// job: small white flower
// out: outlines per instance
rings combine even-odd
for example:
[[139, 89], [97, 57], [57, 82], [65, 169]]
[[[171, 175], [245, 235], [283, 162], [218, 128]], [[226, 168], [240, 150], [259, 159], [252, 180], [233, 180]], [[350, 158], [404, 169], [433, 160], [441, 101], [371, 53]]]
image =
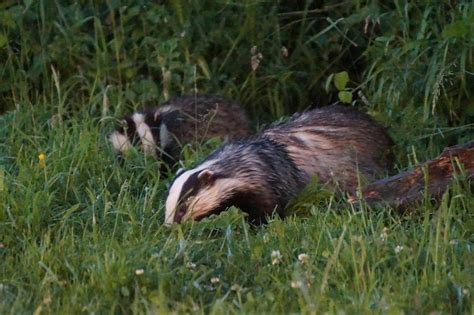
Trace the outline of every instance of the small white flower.
[[457, 245], [458, 243], [458, 241], [454, 239], [450, 241], [449, 244], [452, 245]]
[[137, 269], [136, 271], [135, 269], [135, 274], [138, 275], [143, 275], [144, 273], [144, 269]]
[[388, 236], [388, 231], [389, 231], [387, 227], [384, 227], [381, 234], [380, 233], [380, 238], [383, 243], [387, 238]]
[[291, 282], [291, 287], [295, 289], [303, 287], [302, 286], [302, 281], [298, 280], [294, 281]]
[[251, 67], [254, 72], [258, 67], [260, 63], [263, 58], [263, 54], [259, 52], [257, 46], [253, 46], [250, 51], [251, 55]]
[[53, 128], [57, 127], [61, 120], [61, 118], [58, 114], [54, 114], [54, 116], [53, 114], [49, 120], [50, 126]]
[[404, 249], [404, 247], [400, 245], [397, 245], [395, 248], [395, 253], [398, 254]]
[[44, 297], [43, 302], [43, 304], [47, 305], [51, 304], [52, 300], [52, 299], [50, 295], [46, 295], [48, 296]]
[[199, 305], [194, 302], [192, 302], [192, 311], [195, 312], [196, 312], [200, 310]]
[[212, 277], [210, 281], [211, 281], [212, 284], [216, 284], [220, 282], [220, 278], [218, 277]]
[[463, 295], [468, 296], [469, 296], [469, 292], [470, 293], [468, 289], [466, 288], [465, 287], [462, 291]]
[[307, 264], [309, 261], [309, 255], [305, 253], [302, 253], [298, 255], [298, 260], [303, 264]]
[[237, 284], [233, 284], [231, 287], [232, 292], [233, 291], [239, 292], [243, 289], [242, 288], [241, 286]]
[[273, 250], [271, 254], [272, 264], [272, 265], [276, 265], [280, 263], [281, 262], [282, 256], [279, 250]]
[[196, 264], [191, 262], [188, 262], [186, 265], [187, 268], [191, 270], [194, 270], [196, 268]]
[[254, 71], [256, 71], [260, 64], [260, 58], [259, 60], [258, 56], [252, 56], [251, 59], [251, 69]]

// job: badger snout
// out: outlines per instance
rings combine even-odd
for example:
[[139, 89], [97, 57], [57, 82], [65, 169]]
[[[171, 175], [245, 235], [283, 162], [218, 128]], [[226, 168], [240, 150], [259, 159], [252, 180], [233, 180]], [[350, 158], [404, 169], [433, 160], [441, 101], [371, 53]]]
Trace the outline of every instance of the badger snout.
[[177, 212], [176, 210], [175, 216], [173, 220], [174, 223], [181, 223], [187, 211], [186, 207], [182, 206], [180, 207], [178, 207]]

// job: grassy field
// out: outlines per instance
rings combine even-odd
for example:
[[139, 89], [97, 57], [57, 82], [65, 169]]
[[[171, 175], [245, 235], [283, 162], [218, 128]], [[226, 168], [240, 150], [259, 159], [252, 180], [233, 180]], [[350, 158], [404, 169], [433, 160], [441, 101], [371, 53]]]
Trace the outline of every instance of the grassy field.
[[[223, 313], [472, 314], [474, 310], [474, 186], [459, 175], [438, 205], [427, 201], [402, 216], [387, 208], [349, 207], [340, 197], [315, 193], [302, 196], [292, 210], [299, 215], [273, 219], [265, 226], [251, 227], [237, 208], [202, 221], [164, 227], [164, 201], [171, 174], [159, 175], [157, 162], [133, 151], [120, 166], [105, 138], [118, 117], [148, 102], [164, 101], [171, 96], [199, 92], [227, 95], [241, 102], [257, 127], [299, 110], [350, 98], [350, 103], [385, 124], [395, 141], [396, 166], [400, 171], [439, 154], [443, 147], [474, 139], [474, 7], [470, 1], [394, 1], [386, 4], [375, 1], [321, 1], [319, 5], [303, 1], [170, 1], [166, 6], [138, 1], [81, 1], [67, 5], [51, 0], [0, 3], [0, 314], [139, 313]], [[216, 146], [214, 141], [197, 148], [186, 148], [185, 165], [191, 166]], [[343, 70], [350, 76], [347, 85], [334, 84]]]

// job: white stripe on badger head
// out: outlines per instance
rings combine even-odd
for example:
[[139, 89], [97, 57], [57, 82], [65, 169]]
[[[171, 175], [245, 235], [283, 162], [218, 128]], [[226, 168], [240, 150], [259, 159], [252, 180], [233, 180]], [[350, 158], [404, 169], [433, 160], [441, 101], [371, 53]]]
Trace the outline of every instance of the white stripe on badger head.
[[160, 116], [168, 112], [177, 110], [175, 106], [171, 105], [163, 105], [165, 106], [160, 106], [155, 110], [154, 115], [154, 120], [156, 121], [159, 117]]
[[164, 151], [166, 147], [171, 141], [171, 139], [170, 134], [165, 124], [163, 123], [161, 123], [160, 128], [160, 146]]
[[176, 110], [176, 107], [172, 105], [163, 105], [165, 106], [161, 106], [157, 109], [157, 113], [159, 112], [160, 114], [168, 112], [175, 110]]
[[109, 135], [109, 140], [112, 144], [113, 148], [118, 152], [124, 153], [132, 147], [132, 146], [127, 136], [117, 131], [115, 131]]
[[155, 148], [156, 146], [154, 138], [150, 128], [144, 121], [144, 114], [140, 113], [133, 113], [132, 119], [136, 126], [136, 130], [139, 136], [140, 136], [142, 148], [145, 153], [154, 156], [156, 159], [156, 152]]
[[190, 176], [198, 172], [207, 168], [215, 162], [213, 161], [209, 161], [204, 163], [193, 169], [187, 171], [183, 173], [175, 180], [170, 188], [166, 201], [165, 206], [166, 209], [165, 214], [165, 224], [172, 224], [174, 220], [176, 209], [178, 205], [180, 194], [181, 196], [183, 186], [186, 183]]

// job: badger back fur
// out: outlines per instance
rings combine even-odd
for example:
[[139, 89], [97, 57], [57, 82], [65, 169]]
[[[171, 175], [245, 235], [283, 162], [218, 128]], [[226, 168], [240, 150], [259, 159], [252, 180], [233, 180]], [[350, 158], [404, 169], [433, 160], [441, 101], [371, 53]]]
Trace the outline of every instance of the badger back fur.
[[294, 115], [289, 120], [274, 125], [264, 131], [263, 135], [284, 145], [291, 159], [299, 168], [311, 176], [317, 175], [319, 181], [336, 185], [344, 191], [352, 192], [357, 188], [360, 174], [366, 180], [373, 181], [391, 167], [390, 148], [393, 144], [383, 128], [367, 115], [353, 108], [336, 105], [330, 106]]
[[142, 111], [136, 112], [126, 116], [121, 120], [121, 124], [109, 137], [110, 142], [117, 153], [122, 154], [133, 146], [140, 146], [144, 153], [151, 155], [169, 164], [176, 162], [180, 157], [182, 146], [186, 144], [198, 144], [215, 137], [225, 139], [240, 138], [246, 136], [250, 133], [249, 122], [244, 112], [237, 103], [223, 97], [207, 95], [176, 97], [158, 107], [147, 108]]
[[327, 183], [329, 187], [351, 192], [357, 189], [359, 175], [364, 179], [372, 181], [385, 172], [391, 163], [387, 158], [392, 142], [383, 129], [368, 116], [352, 108], [334, 105], [294, 115], [285, 121], [272, 125], [257, 136], [222, 146], [194, 168], [177, 175], [170, 188], [166, 203], [166, 223], [180, 222], [186, 219], [199, 219], [214, 213], [218, 213], [230, 206], [234, 205], [249, 213], [251, 219], [258, 219], [276, 210], [281, 214], [290, 199], [303, 189], [313, 176], [317, 176], [320, 182]]

